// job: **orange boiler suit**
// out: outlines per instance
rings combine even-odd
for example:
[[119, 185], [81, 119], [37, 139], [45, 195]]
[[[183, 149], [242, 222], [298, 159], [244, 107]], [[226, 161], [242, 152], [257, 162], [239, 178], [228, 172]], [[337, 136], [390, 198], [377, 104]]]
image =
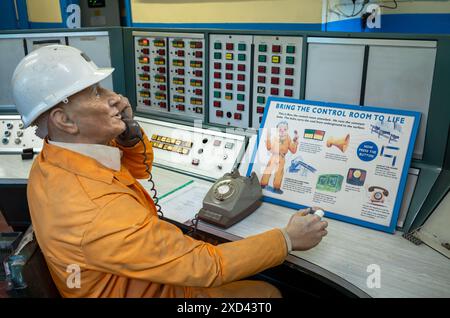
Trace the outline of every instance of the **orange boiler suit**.
[[[44, 255], [52, 277], [60, 293], [64, 297], [280, 297], [279, 291], [271, 285], [263, 282], [239, 280], [282, 263], [287, 255], [286, 241], [281, 230], [275, 229], [245, 239], [216, 246], [186, 236], [174, 225], [158, 218], [153, 200], [137, 180], [148, 178], [143, 161], [143, 142], [127, 148], [111, 141], [111, 146], [119, 147], [123, 152], [120, 171], [107, 168], [91, 157], [51, 144], [46, 139], [42, 151], [35, 160], [30, 173], [27, 193], [31, 217], [37, 240]], [[80, 286], [66, 283], [71, 279], [73, 264], [79, 267]], [[153, 160], [153, 150], [148, 138], [144, 135], [149, 167]]]
[[293, 142], [288, 134], [282, 141], [278, 134], [272, 139], [268, 133], [266, 140], [266, 147], [269, 152], [271, 152], [271, 156], [264, 171], [263, 175], [260, 182], [261, 186], [267, 186], [273, 171], [276, 170], [273, 180], [273, 189], [280, 189], [284, 174], [285, 156], [289, 150], [293, 154], [297, 152], [298, 143], [297, 141]]

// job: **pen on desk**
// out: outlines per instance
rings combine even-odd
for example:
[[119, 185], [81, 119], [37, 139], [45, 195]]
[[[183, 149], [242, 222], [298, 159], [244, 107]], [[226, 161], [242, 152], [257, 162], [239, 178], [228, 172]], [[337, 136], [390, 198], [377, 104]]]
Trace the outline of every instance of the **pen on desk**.
[[182, 185], [170, 191], [159, 197], [160, 200], [177, 191], [185, 187], [194, 182], [194, 180], [191, 180]]

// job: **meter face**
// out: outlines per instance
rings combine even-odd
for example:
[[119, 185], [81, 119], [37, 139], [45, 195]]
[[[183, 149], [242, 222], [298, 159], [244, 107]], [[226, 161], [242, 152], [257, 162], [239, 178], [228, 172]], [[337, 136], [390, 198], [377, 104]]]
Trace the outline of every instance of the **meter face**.
[[88, 7], [90, 8], [94, 8], [105, 7], [105, 0], [88, 0]]

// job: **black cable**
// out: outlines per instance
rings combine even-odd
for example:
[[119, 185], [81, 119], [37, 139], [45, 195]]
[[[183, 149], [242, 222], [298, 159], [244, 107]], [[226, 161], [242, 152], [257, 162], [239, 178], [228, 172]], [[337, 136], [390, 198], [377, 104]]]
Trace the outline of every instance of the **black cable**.
[[199, 221], [198, 212], [191, 221], [191, 229], [186, 235], [193, 237], [194, 237], [197, 231], [198, 223]]
[[378, 6], [381, 8], [393, 9], [397, 9], [398, 7], [398, 5], [397, 0], [392, 0], [394, 3], [394, 7], [383, 5]]
[[155, 187], [155, 184], [153, 180], [152, 174], [151, 174], [149, 165], [147, 163], [146, 145], [142, 137], [138, 136], [143, 145], [144, 149], [143, 153], [144, 157], [144, 161], [143, 162], [146, 168], [146, 172], [148, 173], [149, 177], [148, 182], [150, 182], [151, 187], [150, 192], [154, 192], [151, 194], [155, 205], [158, 216], [162, 219], [164, 218], [164, 215], [161, 209], [161, 206], [158, 204], [159, 200], [157, 196], [157, 191]]

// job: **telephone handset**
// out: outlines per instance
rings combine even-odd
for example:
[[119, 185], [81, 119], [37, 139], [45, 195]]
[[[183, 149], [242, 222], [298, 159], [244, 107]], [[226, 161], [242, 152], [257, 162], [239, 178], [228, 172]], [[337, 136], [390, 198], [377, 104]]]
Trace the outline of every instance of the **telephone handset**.
[[250, 177], [241, 176], [236, 168], [231, 173], [227, 173], [216, 182], [207, 193], [203, 201], [203, 205], [198, 214], [198, 218], [202, 220], [224, 228], [227, 228], [251, 214], [254, 211], [261, 205], [262, 191], [258, 178], [254, 172]]
[[132, 146], [142, 139], [142, 134], [141, 129], [137, 121], [134, 120], [128, 117], [125, 112], [121, 112], [122, 120], [125, 124], [126, 128], [124, 132], [117, 137], [123, 145], [127, 146], [128, 145]]

